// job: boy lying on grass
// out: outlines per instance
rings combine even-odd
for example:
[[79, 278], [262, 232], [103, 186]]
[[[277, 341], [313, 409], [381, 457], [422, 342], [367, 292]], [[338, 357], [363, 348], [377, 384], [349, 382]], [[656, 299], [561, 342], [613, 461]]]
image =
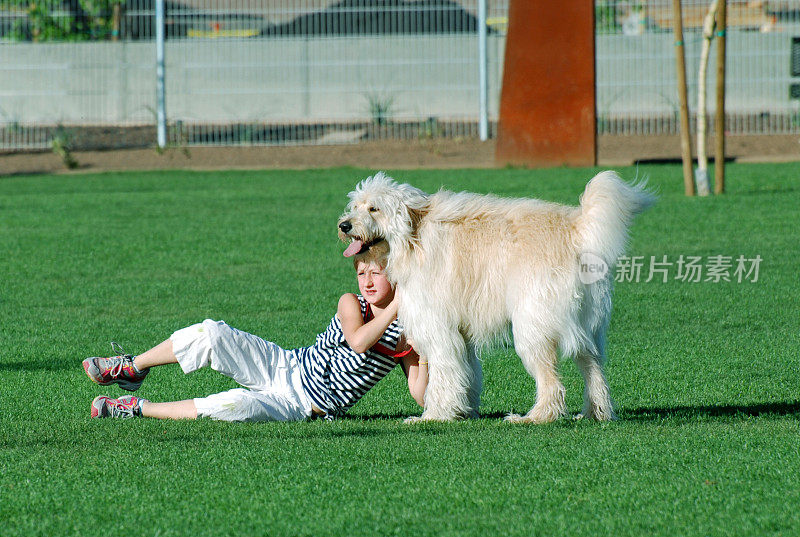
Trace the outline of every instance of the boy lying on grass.
[[383, 272], [388, 251], [387, 243], [378, 243], [354, 258], [360, 295], [349, 293], [340, 298], [337, 312], [324, 332], [318, 335], [315, 344], [309, 347], [287, 350], [251, 334], [239, 331], [220, 321], [207, 320], [177, 331], [167, 340], [138, 356], [122, 355], [109, 358], [88, 358], [82, 363], [90, 379], [101, 385], [117, 384], [125, 390], [134, 391], [140, 387], [151, 367], [178, 363], [185, 374], [207, 366], [235, 380], [244, 387], [196, 399], [157, 403], [132, 395], [114, 399], [102, 395], [93, 400], [90, 411], [93, 418], [116, 418], [149, 417], [165, 419], [193, 419], [204, 417], [226, 421], [291, 421], [317, 417], [333, 419], [341, 416], [398, 363], [402, 365], [412, 397], [423, 407], [428, 377], [427, 362], [421, 359], [402, 335], [402, 327], [397, 320], [397, 302], [394, 291]]

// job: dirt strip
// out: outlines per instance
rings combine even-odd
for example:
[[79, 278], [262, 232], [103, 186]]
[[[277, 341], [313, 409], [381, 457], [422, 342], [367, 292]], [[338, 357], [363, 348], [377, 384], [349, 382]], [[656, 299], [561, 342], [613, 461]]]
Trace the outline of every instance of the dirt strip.
[[[365, 142], [356, 145], [172, 148], [160, 153], [154, 149], [134, 149], [103, 151], [80, 151], [73, 154], [79, 166], [72, 172], [132, 170], [177, 169], [211, 170], [220, 169], [300, 169], [347, 166], [374, 169], [414, 169], [491, 168], [505, 165], [494, 160], [495, 141], [482, 142], [471, 139], [436, 139], [432, 140], [397, 141], [393, 140]], [[667, 162], [680, 160], [680, 144], [678, 136], [600, 136], [598, 142], [598, 163], [602, 166], [621, 166], [641, 162]], [[800, 161], [800, 135], [776, 135], [772, 136], [729, 136], [726, 141], [726, 157], [737, 161], [754, 162]], [[0, 154], [0, 175], [52, 173], [69, 173], [60, 157], [49, 151]], [[712, 151], [714, 146], [712, 137], [708, 144]]]

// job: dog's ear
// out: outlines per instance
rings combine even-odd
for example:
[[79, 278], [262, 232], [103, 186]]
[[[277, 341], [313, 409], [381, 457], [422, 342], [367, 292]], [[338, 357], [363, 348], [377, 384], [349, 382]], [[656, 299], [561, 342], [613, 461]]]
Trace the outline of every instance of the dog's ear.
[[416, 233], [420, 223], [429, 212], [430, 202], [429, 195], [417, 188], [407, 184], [399, 185], [403, 195], [403, 201], [410, 218], [412, 233]]
[[417, 231], [421, 222], [428, 213], [428, 204], [425, 207], [417, 209], [409, 207], [408, 209], [411, 222], [412, 229], [412, 233], [416, 234]]

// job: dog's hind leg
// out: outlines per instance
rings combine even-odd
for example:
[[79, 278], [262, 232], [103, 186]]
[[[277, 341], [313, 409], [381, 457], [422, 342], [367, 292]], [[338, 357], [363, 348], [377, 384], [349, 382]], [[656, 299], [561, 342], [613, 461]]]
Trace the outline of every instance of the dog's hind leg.
[[555, 421], [566, 414], [565, 389], [557, 373], [557, 345], [554, 339], [543, 337], [539, 329], [531, 323], [524, 324], [515, 322], [513, 328], [515, 350], [520, 357], [528, 373], [536, 380], [536, 403], [527, 414], [523, 416], [512, 414], [506, 417], [506, 421], [526, 423], [546, 423]]
[[584, 407], [580, 417], [595, 419], [599, 421], [609, 421], [615, 419], [609, 387], [602, 368], [602, 358], [587, 351], [582, 351], [576, 358], [576, 362], [583, 376], [585, 384], [584, 395]]

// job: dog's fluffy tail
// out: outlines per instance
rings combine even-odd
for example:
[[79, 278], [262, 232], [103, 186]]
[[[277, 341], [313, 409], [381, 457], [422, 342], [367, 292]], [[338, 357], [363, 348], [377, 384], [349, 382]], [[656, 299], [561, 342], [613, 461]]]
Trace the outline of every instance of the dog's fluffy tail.
[[656, 195], [646, 188], [646, 180], [631, 185], [623, 181], [615, 171], [606, 171], [598, 174], [588, 183], [580, 200], [581, 212], [578, 222], [579, 246], [580, 250], [599, 256], [610, 268], [614, 266], [619, 256], [624, 253], [628, 239], [628, 230], [635, 216], [652, 206], [656, 201]]

